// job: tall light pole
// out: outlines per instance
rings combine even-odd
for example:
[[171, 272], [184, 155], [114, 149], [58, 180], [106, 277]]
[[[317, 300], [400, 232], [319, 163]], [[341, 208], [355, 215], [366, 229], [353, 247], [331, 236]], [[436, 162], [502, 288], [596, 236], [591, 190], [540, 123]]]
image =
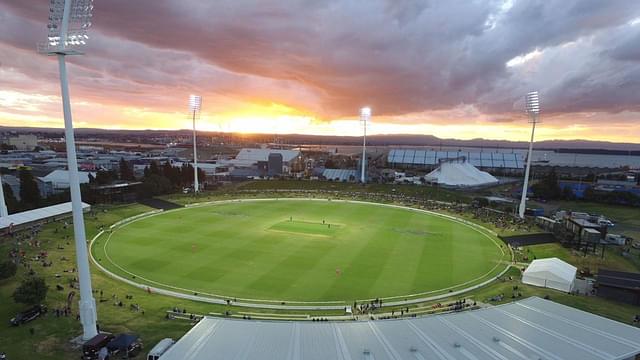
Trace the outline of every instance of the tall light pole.
[[193, 124], [193, 151], [194, 173], [194, 193], [199, 192], [198, 174], [197, 156], [196, 133], [196, 117], [199, 116], [201, 108], [202, 100], [201, 96], [195, 95], [190, 95], [189, 102], [189, 107], [192, 114]]
[[0, 218], [4, 218], [4, 217], [8, 216], [8, 211], [5, 200], [4, 193], [4, 189], [3, 187], [1, 175], [0, 176]]
[[48, 42], [38, 44], [38, 52], [57, 57], [58, 61], [64, 118], [66, 147], [75, 241], [78, 275], [80, 292], [79, 309], [80, 318], [83, 328], [82, 340], [88, 340], [97, 335], [96, 321], [97, 317], [95, 300], [92, 294], [92, 289], [81, 197], [70, 101], [65, 59], [65, 55], [81, 55], [77, 48], [86, 44], [88, 27], [90, 27], [93, 7], [93, 0], [50, 0], [50, 8], [48, 28]]
[[367, 124], [370, 120], [371, 114], [372, 113], [371, 108], [367, 107], [360, 108], [360, 120], [363, 124], [363, 145], [361, 163], [361, 183], [366, 184], [366, 134]]
[[538, 90], [527, 93], [526, 98], [526, 111], [529, 116], [529, 121], [532, 125], [531, 139], [530, 141], [525, 172], [523, 187], [519, 209], [519, 217], [524, 218], [526, 206], [526, 201], [532, 155], [533, 146], [536, 123], [539, 123], [539, 117], [540, 107]]

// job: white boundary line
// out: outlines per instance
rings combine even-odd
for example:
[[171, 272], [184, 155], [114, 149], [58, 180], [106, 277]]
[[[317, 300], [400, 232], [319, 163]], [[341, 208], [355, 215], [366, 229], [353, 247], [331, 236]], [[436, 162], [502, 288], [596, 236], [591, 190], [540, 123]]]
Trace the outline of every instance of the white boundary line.
[[[505, 251], [496, 240], [498, 234], [480, 225], [457, 217], [428, 210], [420, 209], [398, 205], [364, 201], [337, 199], [303, 198], [262, 198], [258, 199], [237, 199], [212, 201], [200, 203], [188, 204], [183, 207], [165, 211], [161, 210], [156, 210], [140, 214], [121, 220], [110, 226], [111, 231], [103, 246], [104, 255], [110, 263], [125, 273], [150, 283], [156, 284], [162, 288], [153, 287], [127, 279], [108, 270], [95, 259], [91, 250], [95, 241], [105, 233], [101, 231], [92, 238], [89, 248], [90, 259], [102, 271], [112, 277], [135, 287], [161, 294], [185, 299], [218, 304], [226, 304], [227, 299], [235, 299], [241, 301], [234, 301], [232, 305], [259, 308], [298, 310], [332, 310], [343, 309], [345, 304], [351, 303], [344, 301], [319, 301], [313, 302], [305, 301], [269, 300], [231, 297], [223, 295], [211, 294], [173, 286], [165, 284], [139, 276], [126, 270], [114, 262], [109, 256], [106, 250], [107, 245], [114, 231], [137, 221], [165, 213], [183, 210], [196, 207], [201, 207], [231, 203], [266, 201], [331, 201], [382, 206], [424, 213], [450, 220], [471, 228], [491, 240], [500, 250], [504, 257]], [[406, 300], [389, 302], [385, 301], [383, 306], [391, 306], [418, 303], [441, 299], [462, 294], [484, 286], [492, 282], [506, 273], [511, 266], [508, 265], [497, 275], [481, 283], [460, 290], [452, 291], [450, 290], [480, 280], [489, 275], [501, 265], [501, 260], [490, 271], [479, 277], [456, 285], [441, 289], [418, 293], [380, 298], [384, 300], [390, 300], [402, 298], [413, 298]], [[420, 296], [446, 291], [450, 291], [438, 295], [416, 298]], [[366, 302], [373, 299], [364, 299], [357, 302]], [[167, 290], [167, 288], [182, 291], [182, 292]], [[194, 295], [183, 293], [188, 291]], [[299, 305], [286, 305], [290, 303]]]

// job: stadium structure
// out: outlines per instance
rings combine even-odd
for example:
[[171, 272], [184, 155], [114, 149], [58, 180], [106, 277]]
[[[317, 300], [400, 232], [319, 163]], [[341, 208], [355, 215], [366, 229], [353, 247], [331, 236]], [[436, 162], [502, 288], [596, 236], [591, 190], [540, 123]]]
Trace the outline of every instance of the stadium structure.
[[521, 173], [524, 169], [525, 161], [523, 155], [519, 153], [502, 152], [494, 151], [440, 151], [424, 149], [403, 149], [391, 149], [388, 154], [387, 158], [387, 162], [391, 167], [398, 168], [417, 168], [429, 170], [438, 167], [442, 160], [449, 159], [466, 158], [469, 164], [483, 170], [490, 170], [499, 169]]
[[[30, 226], [43, 224], [59, 220], [71, 216], [72, 206], [70, 202], [69, 202], [59, 204], [11, 214], [0, 218], [0, 232], [5, 233], [16, 230], [16, 231]], [[82, 208], [84, 212], [90, 211], [91, 207], [89, 204], [82, 202]]]
[[203, 360], [212, 358], [229, 359], [299, 359], [320, 360], [331, 359], [400, 360], [431, 359], [448, 360], [533, 359], [630, 360], [640, 353], [640, 329], [536, 297], [513, 303], [457, 313], [408, 319], [346, 322], [276, 321], [241, 320], [205, 317], [160, 358], [163, 360]]

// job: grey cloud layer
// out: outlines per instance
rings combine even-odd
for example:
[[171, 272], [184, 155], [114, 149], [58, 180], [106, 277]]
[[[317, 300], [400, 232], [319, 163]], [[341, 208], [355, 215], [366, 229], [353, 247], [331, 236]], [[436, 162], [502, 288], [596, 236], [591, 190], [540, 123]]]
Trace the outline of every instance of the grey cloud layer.
[[[84, 68], [86, 77], [116, 97], [120, 86], [147, 92], [155, 86], [188, 90], [188, 86], [214, 91], [221, 96], [272, 100], [304, 108], [327, 117], [349, 116], [360, 104], [375, 104], [376, 114], [393, 115], [447, 109], [470, 105], [503, 121], [503, 115], [517, 112], [522, 95], [533, 87], [542, 91], [545, 111], [555, 113], [640, 111], [640, 24], [631, 27], [628, 22], [640, 16], [640, 0], [568, 0], [516, 1], [509, 7], [502, 1], [415, 1], [409, 0], [291, 1], [101, 0], [96, 0], [95, 20], [97, 40], [92, 46], [92, 56], [76, 62]], [[47, 1], [27, 0], [0, 0], [0, 20], [0, 42], [14, 47], [33, 48], [33, 43], [43, 32], [34, 31], [34, 24], [46, 19]], [[543, 54], [520, 66], [506, 67], [506, 61], [537, 49]]]

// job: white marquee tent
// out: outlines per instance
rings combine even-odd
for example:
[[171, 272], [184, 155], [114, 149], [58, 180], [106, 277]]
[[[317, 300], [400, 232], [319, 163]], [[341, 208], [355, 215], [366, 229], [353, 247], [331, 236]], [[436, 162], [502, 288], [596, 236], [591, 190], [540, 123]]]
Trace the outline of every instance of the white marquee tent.
[[527, 268], [524, 273], [522, 280], [523, 283], [542, 287], [551, 288], [566, 292], [571, 292], [574, 286], [577, 268], [557, 258], [535, 259]]
[[459, 160], [448, 161], [442, 162], [439, 167], [425, 176], [426, 181], [448, 186], [465, 187], [473, 187], [494, 184], [499, 182], [497, 178], [486, 172], [479, 170], [465, 159], [461, 161]]

